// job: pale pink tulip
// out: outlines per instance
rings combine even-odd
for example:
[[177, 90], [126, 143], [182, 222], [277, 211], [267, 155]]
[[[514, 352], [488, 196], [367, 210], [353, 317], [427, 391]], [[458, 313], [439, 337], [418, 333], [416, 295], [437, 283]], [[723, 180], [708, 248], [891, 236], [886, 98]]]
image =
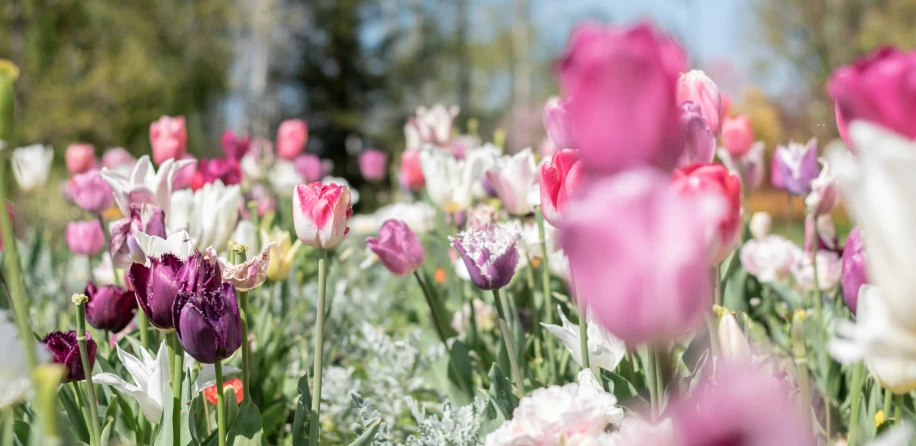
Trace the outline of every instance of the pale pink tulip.
[[276, 147], [277, 154], [282, 158], [289, 160], [295, 159], [304, 149], [308, 139], [308, 127], [306, 121], [299, 119], [284, 120], [280, 125], [277, 132]]
[[174, 117], [166, 116], [162, 116], [159, 120], [150, 124], [150, 142], [152, 147], [153, 161], [157, 166], [169, 159], [179, 160], [185, 155], [187, 148], [187, 133], [185, 119], [183, 116]]
[[718, 86], [701, 70], [692, 70], [679, 76], [677, 94], [677, 103], [682, 104], [685, 102], [692, 102], [698, 105], [702, 111], [702, 115], [706, 120], [713, 135], [718, 135], [720, 131], [720, 118], [723, 114], [722, 109], [722, 102]]
[[94, 152], [94, 148], [91, 144], [83, 143], [75, 143], [68, 146], [65, 153], [65, 160], [68, 171], [73, 175], [85, 172], [96, 167], [96, 161]]

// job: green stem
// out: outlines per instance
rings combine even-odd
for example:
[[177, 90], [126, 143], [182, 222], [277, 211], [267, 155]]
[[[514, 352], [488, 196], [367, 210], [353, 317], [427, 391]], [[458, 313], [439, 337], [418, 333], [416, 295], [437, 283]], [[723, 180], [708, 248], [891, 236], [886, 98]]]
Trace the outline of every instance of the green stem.
[[718, 306], [722, 306], [723, 302], [723, 286], [720, 282], [721, 264], [717, 264], [712, 272], [714, 279], [715, 294], [714, 297], [714, 305]]
[[171, 381], [172, 387], [173, 400], [172, 423], [173, 439], [176, 443], [179, 441], [181, 432], [181, 422], [180, 422], [182, 406], [181, 402], [183, 367], [183, 350], [175, 333], [169, 333], [168, 336], [171, 345], [172, 355], [171, 367], [172, 377]]
[[510, 363], [512, 379], [516, 388], [517, 395], [521, 398], [525, 395], [524, 382], [518, 363], [518, 359], [515, 350], [515, 346], [511, 332], [507, 323], [506, 315], [500, 294], [499, 289], [492, 290], [499, 318], [499, 323], [504, 339]]
[[653, 422], [657, 420], [659, 412], [658, 411], [659, 406], [657, 384], [657, 362], [656, 364], [657, 359], [654, 350], [650, 349], [647, 353], [647, 361], [645, 374], [647, 385], [650, 395], [650, 412]]
[[811, 422], [811, 396], [809, 382], [809, 372], [806, 345], [805, 342], [805, 318], [801, 317], [795, 317], [792, 322], [791, 327], [791, 336], [792, 348], [797, 371], [797, 376], [800, 394], [800, 406], [803, 418], [810, 426]]
[[[73, 381], [75, 382], [71, 382], [73, 391], [80, 407], [84, 422], [87, 427], [91, 426], [90, 415], [86, 398], [82, 389], [79, 385], [79, 382]], [[90, 436], [91, 434], [91, 427], [90, 429]], [[90, 442], [92, 441], [90, 438]]]
[[851, 391], [851, 406], [849, 428], [849, 432], [847, 440], [848, 446], [856, 446], [858, 441], [859, 421], [859, 415], [861, 392], [864, 381], [864, 367], [862, 362], [859, 362], [854, 365], [850, 393]]
[[891, 405], [893, 398], [893, 393], [889, 390], [885, 389], [884, 402], [883, 407], [883, 411], [885, 418], [885, 420], [890, 417]]
[[[467, 387], [452, 357], [442, 323], [434, 307], [431, 297], [425, 284], [421, 278], [418, 272], [414, 271], [414, 276], [422, 290], [424, 296], [430, 310], [435, 328], [448, 356], [448, 362], [453, 372], [463, 391], [468, 392]], [[471, 306], [473, 308], [473, 302]]]
[[[542, 278], [542, 290], [544, 297], [544, 317], [547, 324], [553, 324], [553, 299], [550, 284], [550, 272], [548, 266], [548, 251], [545, 234], [545, 224], [542, 210], [538, 209], [537, 214], [537, 222], [540, 242], [542, 250], [542, 261], [540, 266]], [[557, 374], [556, 367], [556, 355], [555, 344], [552, 336], [547, 336], [543, 339], [546, 349], [547, 360], [550, 364], [549, 370], [555, 380]]]
[[227, 425], [226, 404], [224, 400], [223, 385], [223, 376], [221, 360], [217, 360], [214, 365], [216, 377], [217, 399], [217, 413], [218, 435], [218, 446], [226, 446], [227, 437]]
[[314, 377], [312, 393], [309, 438], [309, 446], [318, 446], [319, 437], [320, 406], [322, 378], [323, 347], [324, 329], [327, 262], [327, 253], [325, 249], [319, 247], [318, 284], [319, 292], [318, 297], [315, 333], [315, 340]]
[[580, 351], [582, 359], [582, 369], [590, 369], [590, 364], [587, 341], [587, 330], [586, 309], [584, 304], [578, 301], [576, 305], [578, 314], [579, 321]]
[[87, 392], [87, 403], [90, 413], [90, 429], [92, 437], [90, 443], [91, 445], [100, 445], [100, 431], [97, 404], [92, 378], [92, 370], [89, 359], [86, 336], [85, 309], [84, 302], [80, 301], [76, 304], [77, 312], [77, 340], [83, 369], [85, 376]]
[[819, 285], [817, 262], [817, 255], [819, 248], [819, 237], [817, 223], [817, 216], [812, 214], [813, 223], [812, 240], [812, 247], [811, 258], [814, 280], [813, 292], [815, 315], [819, 323], [820, 320], [822, 301], [822, 297]]
[[0, 442], [3, 446], [13, 446], [15, 441], [14, 424], [14, 415], [12, 407], [3, 408], [2, 414], [3, 420], [3, 425], [2, 442]]
[[895, 395], [895, 424], [898, 424], [902, 422], [903, 414], [903, 407], [904, 403], [903, 394]]
[[655, 363], [655, 378], [657, 402], [657, 408], [660, 417], [663, 410], [663, 403], [665, 394], [664, 366], [662, 352], [667, 352], [667, 349], [664, 350], [654, 349]]
[[137, 314], [138, 331], [140, 332], [140, 341], [143, 348], [150, 351], [149, 327], [149, 323], [146, 315], [142, 311], [138, 311]]

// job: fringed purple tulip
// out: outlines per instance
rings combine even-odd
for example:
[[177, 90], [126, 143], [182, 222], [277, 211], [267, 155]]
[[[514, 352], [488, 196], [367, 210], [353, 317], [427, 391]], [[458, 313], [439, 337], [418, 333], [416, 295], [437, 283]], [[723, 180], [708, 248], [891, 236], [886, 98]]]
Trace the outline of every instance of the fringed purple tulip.
[[177, 335], [185, 351], [201, 363], [211, 364], [229, 357], [242, 345], [242, 324], [235, 290], [230, 283], [223, 283], [215, 289], [200, 288], [197, 292], [182, 291], [175, 301], [173, 308], [173, 317]]
[[111, 188], [108, 184], [102, 177], [100, 171], [94, 169], [86, 172], [75, 175], [68, 181], [67, 192], [70, 197], [79, 207], [88, 212], [94, 214], [99, 214], [113, 205], [114, 199]]
[[797, 196], [804, 196], [811, 192], [811, 180], [817, 178], [820, 171], [817, 153], [817, 138], [811, 138], [806, 145], [790, 142], [787, 146], [779, 145], [774, 155], [774, 162], [773, 184], [777, 185], [777, 173], [782, 188]]
[[247, 153], [251, 146], [251, 140], [249, 136], [241, 137], [230, 130], [226, 130], [222, 135], [221, 142], [223, 151], [227, 158], [237, 160], [239, 160]]
[[183, 293], [198, 294], [216, 292], [222, 283], [221, 271], [215, 260], [206, 258], [199, 252], [193, 252], [186, 261], [171, 253], [166, 253], [159, 257], [150, 258], [150, 267], [137, 263], [133, 264], [130, 269], [129, 278], [136, 292], [138, 304], [153, 326], [162, 331], [169, 332], [174, 330], [172, 309], [178, 296]]
[[857, 310], [858, 296], [861, 286], [868, 283], [866, 264], [867, 256], [865, 250], [864, 240], [859, 227], [854, 227], [850, 232], [846, 240], [846, 244], [842, 254], [842, 276], [841, 280], [844, 294], [844, 300], [848, 308], [855, 314]]
[[84, 293], [88, 298], [86, 305], [86, 320], [92, 327], [102, 330], [106, 330], [116, 333], [124, 329], [131, 321], [136, 313], [138, 305], [134, 291], [126, 291], [120, 287], [113, 285], [98, 287], [92, 282], [88, 282]]
[[358, 159], [358, 163], [361, 175], [368, 181], [378, 181], [384, 179], [387, 172], [387, 165], [388, 157], [386, 153], [380, 150], [370, 148], [360, 154]]
[[519, 255], [516, 243], [521, 235], [519, 229], [511, 226], [491, 224], [482, 229], [470, 228], [458, 234], [457, 238], [449, 237], [454, 247], [461, 256], [468, 271], [472, 282], [479, 288], [485, 290], [492, 290], [504, 287], [510, 282], [517, 266]]
[[105, 240], [105, 236], [99, 220], [91, 220], [87, 221], [77, 221], [71, 222], [66, 226], [65, 237], [68, 246], [74, 254], [81, 255], [93, 256], [99, 253], [103, 248]]
[[136, 232], [140, 232], [165, 239], [166, 235], [164, 216], [164, 212], [156, 206], [148, 203], [130, 203], [130, 215], [121, 219], [109, 223], [109, 230], [111, 237], [109, 249], [114, 267], [127, 268], [133, 263], [145, 263], [146, 259], [144, 252], [140, 248], [135, 238]]
[[[43, 338], [41, 342], [45, 347], [52, 357], [53, 362], [61, 365], [65, 368], [66, 372], [62, 382], [67, 383], [85, 380], [86, 376], [86, 372], [83, 367], [78, 344], [76, 331], [72, 330], [67, 332], [56, 331], [50, 333]], [[90, 370], [94, 367], [97, 349], [97, 345], [95, 341], [91, 339], [91, 335], [87, 332], [86, 344]]]
[[400, 276], [406, 276], [417, 270], [423, 263], [425, 259], [425, 250], [414, 232], [403, 221], [391, 219], [384, 222], [381, 227], [378, 238], [367, 237], [366, 242], [370, 249], [376, 254], [383, 265], [394, 274]]

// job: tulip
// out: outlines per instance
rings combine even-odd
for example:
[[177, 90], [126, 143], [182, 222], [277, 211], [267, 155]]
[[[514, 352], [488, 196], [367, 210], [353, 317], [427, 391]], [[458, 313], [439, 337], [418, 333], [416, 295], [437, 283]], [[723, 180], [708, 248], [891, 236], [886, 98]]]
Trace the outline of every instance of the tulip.
[[126, 150], [120, 147], [108, 149], [103, 154], [101, 162], [103, 167], [110, 169], [117, 170], [125, 167], [128, 173], [132, 169], [136, 162], [136, 158]]
[[[686, 102], [691, 102], [695, 104], [700, 108], [702, 116], [706, 121], [714, 139], [720, 133], [720, 118], [724, 115], [721, 98], [718, 86], [701, 70], [692, 70], [688, 72], [681, 74], [678, 80], [677, 93], [677, 103], [682, 104]], [[704, 162], [709, 162], [712, 160], [708, 160]]]
[[144, 253], [139, 246], [135, 237], [138, 232], [162, 238], [166, 236], [164, 213], [157, 206], [146, 203], [131, 203], [130, 208], [130, 214], [126, 217], [109, 223], [109, 231], [111, 235], [109, 250], [114, 265], [120, 268], [129, 267], [131, 263], [144, 263], [146, 258]]
[[323, 177], [321, 159], [316, 155], [309, 153], [304, 153], [296, 157], [294, 161], [295, 170], [306, 181], [311, 182], [320, 181]]
[[456, 238], [448, 237], [452, 245], [460, 255], [468, 271], [471, 281], [479, 288], [483, 290], [494, 290], [505, 287], [510, 281], [515, 272], [519, 257], [518, 250], [516, 244], [521, 235], [518, 228], [510, 225], [490, 225], [482, 229], [469, 228], [458, 234]]
[[348, 233], [347, 222], [352, 214], [350, 189], [345, 186], [339, 186], [332, 183], [327, 185], [317, 182], [306, 184], [300, 184], [295, 187], [293, 195], [293, 219], [297, 237], [306, 245], [321, 249], [331, 248], [337, 245], [344, 237]]
[[224, 186], [220, 179], [194, 192], [183, 190], [173, 193], [171, 205], [172, 211], [167, 220], [167, 226], [172, 233], [182, 230], [187, 230], [196, 248], [201, 249], [212, 246], [220, 250], [224, 249], [237, 223], [239, 214], [238, 210], [241, 200], [241, 191], [239, 185]]
[[178, 295], [216, 293], [223, 282], [219, 265], [214, 259], [206, 258], [199, 252], [195, 251], [184, 260], [170, 251], [158, 257], [149, 256], [149, 266], [137, 263], [130, 266], [129, 279], [136, 293], [139, 306], [154, 327], [165, 332], [171, 332], [174, 328], [172, 310]]
[[[271, 249], [272, 245], [268, 242], [258, 254], [240, 264], [233, 264], [221, 258], [219, 260], [222, 272], [222, 281], [229, 283], [238, 291], [248, 291], [262, 285], [267, 280], [267, 271], [270, 260]], [[215, 251], [211, 256], [215, 256]]]
[[308, 127], [306, 121], [299, 119], [284, 120], [278, 128], [277, 132], [276, 145], [277, 154], [282, 158], [288, 160], [293, 160], [303, 151], [308, 139]]
[[[437, 104], [428, 109], [422, 106], [417, 108], [415, 113], [415, 117], [407, 123], [413, 126], [416, 133], [408, 138], [408, 149], [413, 149], [420, 148], [422, 143], [427, 143], [443, 148], [451, 141], [452, 133], [452, 127], [455, 116], [460, 112], [458, 106], [452, 106], [448, 108], [441, 104]], [[405, 126], [405, 133], [409, 132]]]
[[722, 444], [801, 446], [813, 446], [817, 443], [796, 403], [789, 397], [789, 391], [784, 384], [748, 365], [734, 365], [718, 367], [714, 379], [710, 376], [697, 386], [690, 396], [683, 401], [675, 403], [671, 409], [677, 441], [670, 443], [686, 446], [701, 446]]
[[198, 160], [198, 169], [190, 181], [190, 188], [195, 191], [201, 189], [205, 184], [210, 184], [218, 180], [226, 186], [240, 184], [242, 179], [242, 174], [241, 167], [238, 160], [230, 158], [215, 158], [211, 159], [202, 159]]
[[742, 226], [741, 183], [737, 176], [730, 173], [724, 166], [717, 164], [693, 164], [675, 171], [672, 188], [682, 195], [713, 194], [721, 197], [723, 202], [728, 204], [727, 212], [714, 227], [710, 248], [713, 254], [712, 263], [718, 264], [728, 257], [735, 248], [740, 240]]
[[75, 143], [68, 146], [65, 153], [65, 160], [68, 171], [73, 175], [86, 172], [96, 167], [96, 163], [94, 151], [94, 147], [90, 144], [84, 143]]
[[760, 240], [770, 235], [772, 224], [772, 218], [770, 214], [765, 212], [755, 212], [752, 216], [749, 223], [749, 230], [755, 240]]
[[709, 164], [714, 159], [716, 146], [715, 139], [715, 135], [709, 126], [706, 118], [702, 115], [700, 106], [692, 102], [684, 102], [680, 108], [680, 120], [685, 132], [684, 147], [678, 166], [684, 166], [695, 163]]
[[[0, 408], [6, 408], [22, 400], [26, 399], [33, 390], [30, 371], [25, 346], [20, 339], [17, 327], [9, 318], [9, 313], [5, 310], [0, 310], [0, 338], [5, 340], [0, 346], [0, 357], [4, 358], [0, 366]], [[37, 348], [39, 363], [44, 364], [47, 360], [47, 355], [42, 348]], [[31, 344], [28, 348], [34, 348]]]
[[479, 189], [483, 191], [480, 182], [481, 176], [492, 166], [496, 163], [496, 152], [493, 146], [470, 151], [465, 159], [459, 160], [446, 151], [435, 149], [424, 149], [420, 156], [420, 162], [424, 178], [429, 179], [426, 183], [426, 189], [430, 199], [439, 209], [447, 213], [451, 214], [468, 209]]
[[151, 145], [153, 156], [153, 162], [157, 165], [161, 165], [170, 159], [176, 160], [180, 159], [185, 155], [187, 146], [187, 133], [185, 119], [183, 116], [174, 117], [166, 116], [161, 116], [158, 121], [151, 123], [149, 132]]
[[421, 153], [420, 149], [413, 149], [402, 152], [401, 163], [400, 177], [409, 190], [417, 190], [422, 189], [425, 185], [425, 178], [422, 170], [420, 161]]
[[683, 149], [683, 130], [680, 124], [676, 93], [679, 73], [686, 71], [686, 57], [679, 45], [647, 24], [624, 28], [588, 24], [575, 28], [559, 66], [559, 77], [564, 96], [568, 98], [567, 109], [571, 123], [575, 123], [575, 141], [588, 170], [603, 173], [614, 173], [633, 166], [650, 165], [667, 171], [675, 167]]
[[[859, 120], [866, 121], [894, 132], [909, 139], [916, 139], [916, 111], [910, 106], [916, 98], [916, 88], [912, 81], [916, 68], [916, 52], [904, 52], [892, 47], [882, 47], [849, 65], [836, 69], [828, 82], [828, 92], [836, 101], [837, 124], [842, 134], [846, 133], [846, 124]], [[851, 148], [864, 150], [868, 149], [852, 141]]]
[[72, 200], [81, 208], [87, 212], [95, 214], [99, 214], [113, 205], [114, 199], [111, 188], [103, 178], [98, 170], [91, 170], [86, 172], [74, 175], [68, 182], [68, 193]]
[[367, 237], [366, 242], [370, 249], [376, 254], [383, 265], [394, 274], [400, 276], [406, 276], [416, 271], [423, 263], [425, 259], [425, 250], [414, 232], [403, 221], [391, 219], [384, 222], [380, 230], [378, 238]]
[[291, 238], [288, 232], [283, 230], [278, 227], [274, 227], [270, 233], [262, 229], [261, 232], [261, 242], [263, 246], [272, 243], [270, 253], [270, 259], [266, 274], [269, 279], [273, 281], [282, 281], [286, 279], [294, 263], [298, 251], [302, 244], [301, 240], [296, 240], [295, 243], [291, 243]]
[[843, 250], [842, 257], [842, 276], [841, 280], [844, 296], [844, 301], [853, 314], [856, 314], [857, 304], [860, 289], [863, 285], [868, 283], [868, 277], [866, 269], [866, 262], [867, 256], [863, 237], [859, 228], [855, 226], [850, 232], [846, 240], [846, 244]]
[[551, 97], [544, 106], [543, 117], [544, 125], [550, 142], [558, 149], [562, 149], [575, 148], [575, 132], [568, 112], [566, 108], [566, 102], [556, 97]]
[[[223, 383], [223, 392], [228, 387], [234, 391], [237, 404], [241, 404], [244, 398], [244, 389], [243, 384], [239, 378], [233, 378]], [[215, 384], [204, 389], [203, 393], [206, 399], [213, 405], [217, 405], [217, 391], [216, 384]]]
[[531, 149], [527, 148], [511, 156], [504, 156], [497, 159], [495, 165], [485, 172], [485, 177], [489, 182], [506, 211], [511, 215], [522, 216], [532, 213], [533, 208], [528, 199], [529, 195], [538, 188], [538, 172]]
[[108, 285], [100, 287], [90, 281], [86, 286], [84, 294], [89, 298], [86, 304], [86, 320], [91, 326], [101, 330], [105, 330], [116, 333], [122, 331], [130, 323], [137, 311], [137, 300], [134, 292], [125, 290], [115, 285]]
[[735, 118], [725, 118], [722, 125], [722, 133], [721, 137], [723, 145], [732, 157], [739, 158], [747, 154], [750, 150], [754, 142], [754, 132], [749, 118], [745, 115], [741, 115]]
[[815, 262], [817, 269], [817, 289], [821, 291], [826, 291], [832, 289], [840, 282], [841, 276], [841, 264], [839, 256], [835, 252], [823, 250], [818, 250], [813, 261], [810, 255], [804, 255], [791, 268], [792, 273], [798, 286], [807, 291], [815, 290], [815, 279], [814, 268]]
[[839, 196], [839, 185], [828, 164], [824, 163], [819, 176], [814, 179], [810, 182], [811, 191], [806, 198], [805, 202], [808, 212], [813, 215], [829, 215], [838, 204]]
[[115, 200], [123, 215], [130, 215], [130, 203], [146, 203], [153, 204], [161, 209], [168, 218], [173, 187], [173, 178], [180, 169], [192, 166], [197, 160], [184, 160], [176, 161], [169, 159], [164, 161], [156, 172], [148, 156], [144, 155], [136, 163], [128, 178], [106, 168], [102, 170], [102, 176], [111, 187], [114, 194]]
[[248, 151], [251, 145], [251, 140], [249, 136], [242, 137], [229, 130], [225, 130], [221, 139], [222, 148], [226, 158], [238, 161], [244, 157]]
[[182, 163], [186, 163], [181, 167], [175, 167], [172, 182], [172, 190], [178, 190], [190, 187], [197, 173], [197, 167], [198, 159], [189, 154], [185, 154], [180, 160]]
[[539, 183], [541, 208], [545, 218], [552, 226], [559, 226], [561, 221], [565, 206], [569, 199], [582, 183], [582, 166], [579, 162], [580, 158], [577, 150], [565, 149], [556, 152], [550, 162], [541, 165]]
[[[893, 339], [893, 343], [881, 350], [873, 351], [866, 349], [864, 357], [867, 368], [882, 387], [896, 394], [906, 394], [916, 389], [916, 365], [912, 360], [912, 356], [906, 353], [907, 349], [901, 348], [892, 348], [907, 342], [913, 342], [915, 334], [909, 331], [901, 333], [904, 329], [897, 324], [896, 319], [887, 305], [887, 301], [878, 287], [866, 284], [860, 288], [858, 298], [858, 310], [856, 320], [857, 329], [862, 330], [863, 335], [871, 330], [880, 330], [887, 340]], [[864, 151], [867, 147], [860, 146]]]
[[735, 362], [750, 363], [751, 359], [750, 345], [747, 339], [741, 330], [733, 313], [726, 313], [720, 318], [717, 333], [720, 347], [722, 355], [725, 360]]
[[[842, 248], [839, 244], [835, 226], [831, 217], [828, 214], [815, 217], [809, 216], [805, 222], [805, 232], [804, 251], [809, 254], [815, 250], [822, 250], [831, 251], [839, 255], [842, 253]], [[815, 218], [817, 223], [817, 243], [815, 248], [814, 234]]]
[[146, 257], [146, 263], [151, 258], [160, 258], [167, 254], [175, 257], [182, 261], [186, 260], [193, 253], [194, 248], [189, 235], [186, 231], [179, 231], [171, 235], [166, 239], [156, 236], [138, 232], [135, 235], [137, 245]]
[[214, 290], [201, 290], [196, 293], [180, 293], [174, 304], [174, 324], [176, 333], [182, 346], [188, 354], [201, 363], [212, 364], [230, 357], [242, 344], [242, 324], [235, 290], [231, 284], [223, 283]]
[[625, 172], [596, 181], [568, 204], [561, 231], [562, 250], [567, 254], [577, 297], [581, 303], [593, 311], [599, 323], [609, 331], [629, 344], [666, 342], [697, 327], [711, 304], [712, 286], [709, 270], [710, 258], [708, 235], [709, 228], [719, 223], [729, 207], [720, 194], [690, 194], [683, 196], [672, 189], [667, 176], [649, 168]]
[[[307, 180], [301, 173], [296, 163], [282, 159], [278, 159], [272, 167], [268, 175], [268, 180], [272, 191], [278, 196], [282, 198], [290, 198], [292, 190], [299, 184]], [[301, 158], [308, 155], [298, 157]]]
[[37, 144], [17, 148], [12, 151], [11, 160], [13, 175], [21, 191], [26, 192], [30, 191], [46, 183], [54, 155], [53, 148]]
[[491, 224], [497, 223], [499, 219], [499, 214], [496, 208], [487, 204], [481, 204], [471, 208], [468, 212], [466, 226], [471, 228], [482, 229]]
[[387, 172], [387, 154], [377, 149], [369, 149], [359, 154], [358, 162], [361, 175], [368, 181], [378, 181], [384, 178]]
[[[53, 362], [62, 365], [65, 369], [66, 373], [61, 381], [64, 383], [82, 381], [86, 379], [86, 373], [81, 360], [76, 331], [72, 330], [67, 332], [55, 331], [48, 334], [42, 339], [41, 343], [50, 354]], [[86, 331], [86, 342], [88, 359], [89, 359], [90, 374], [95, 362], [97, 349], [97, 345], [95, 341], [91, 339], [91, 335]]]
[[[733, 174], [738, 175], [742, 182], [743, 188], [749, 191], [759, 188], [762, 183], [763, 177], [765, 170], [764, 157], [765, 147], [763, 141], [758, 141], [753, 144], [748, 152], [739, 158], [733, 158], [726, 148], [720, 147], [717, 151], [717, 155], [722, 162]], [[774, 183], [774, 186], [781, 187]]]
[[[817, 177], [820, 171], [817, 159], [817, 139], [812, 137], [806, 145], [790, 142], [788, 146], [779, 145], [774, 155], [774, 167], [778, 172], [779, 178], [783, 188], [796, 196], [804, 196], [811, 192], [811, 181]], [[774, 185], [776, 185], [775, 174], [774, 172]]]
[[[615, 337], [593, 320], [594, 316], [590, 313], [586, 316], [587, 326], [587, 347], [589, 359], [589, 364], [610, 371], [614, 371], [626, 355], [626, 346], [623, 341]], [[557, 309], [560, 316], [562, 326], [541, 323], [542, 326], [559, 339], [570, 353], [570, 358], [583, 368], [580, 329], [579, 324], [572, 324], [558, 305]]]
[[103, 248], [105, 241], [105, 236], [99, 220], [89, 220], [87, 221], [76, 221], [68, 223], [65, 233], [65, 238], [68, 246], [73, 253], [77, 255], [82, 255], [93, 256], [99, 253]]
[[742, 247], [739, 254], [739, 258], [743, 268], [761, 282], [766, 283], [778, 283], [785, 279], [791, 271], [792, 266], [803, 257], [803, 252], [799, 247], [789, 240], [781, 236], [773, 234], [757, 239], [748, 240]]

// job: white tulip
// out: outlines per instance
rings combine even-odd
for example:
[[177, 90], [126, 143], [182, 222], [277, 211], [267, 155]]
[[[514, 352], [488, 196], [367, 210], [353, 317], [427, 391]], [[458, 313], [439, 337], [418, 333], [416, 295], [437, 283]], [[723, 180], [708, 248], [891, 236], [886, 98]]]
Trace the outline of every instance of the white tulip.
[[247, 245], [249, 255], [258, 252], [259, 248], [259, 234], [258, 230], [252, 222], [248, 220], [240, 220], [230, 238], [230, 240], [238, 244]]
[[167, 225], [170, 233], [187, 230], [196, 248], [202, 250], [212, 246], [221, 252], [225, 250], [227, 244], [236, 226], [239, 215], [238, 211], [241, 200], [241, 191], [238, 185], [225, 186], [219, 179], [192, 193], [187, 190], [178, 191], [172, 195], [172, 213], [168, 216]]
[[[16, 326], [9, 320], [7, 311], [0, 311], [0, 336], [4, 341], [0, 346], [0, 355], [3, 359], [0, 369], [0, 408], [4, 408], [28, 397], [32, 390], [31, 380], [24, 350]], [[46, 350], [35, 342], [35, 348], [41, 363], [47, 362], [49, 356]]]
[[292, 196], [292, 192], [296, 185], [307, 181], [296, 169], [294, 162], [281, 159], [278, 159], [270, 171], [268, 179], [272, 190], [279, 196], [283, 198], [288, 198]]
[[745, 363], [750, 363], [751, 355], [749, 342], [741, 330], [734, 315], [730, 313], [725, 313], [719, 321], [718, 330], [718, 338], [722, 354], [725, 359], [731, 361]]
[[[609, 371], [614, 371], [626, 354], [626, 347], [624, 342], [610, 334], [594, 321], [590, 313], [587, 317], [587, 346], [590, 365], [596, 366]], [[558, 305], [557, 310], [561, 320], [561, 326], [542, 323], [540, 324], [549, 331], [561, 341], [569, 351], [573, 360], [581, 366], [582, 360], [579, 325], [570, 322]]]
[[880, 287], [884, 299], [899, 323], [916, 333], [916, 269], [916, 211], [916, 174], [916, 143], [881, 127], [855, 120], [849, 127], [850, 136], [858, 150], [857, 158], [836, 145], [828, 150], [828, 159], [840, 183], [842, 196], [868, 242], [866, 249], [869, 282]]
[[101, 174], [111, 187], [117, 204], [123, 215], [130, 215], [129, 205], [133, 202], [154, 204], [163, 210], [165, 217], [169, 218], [174, 174], [186, 166], [197, 162], [194, 160], [179, 160], [169, 159], [163, 162], [156, 171], [148, 155], [143, 155], [135, 164], [129, 176], [125, 177], [110, 169], [103, 168]]
[[39, 144], [31, 145], [17, 148], [12, 151], [11, 160], [12, 168], [14, 177], [20, 189], [25, 192], [32, 190], [39, 186], [44, 185], [47, 181], [54, 154], [52, 147]]
[[135, 236], [137, 243], [139, 247], [147, 258], [158, 258], [167, 253], [174, 255], [182, 260], [186, 260], [194, 251], [194, 247], [189, 234], [184, 230], [171, 234], [167, 239], [163, 239], [157, 236], [152, 236], [138, 231]]
[[786, 238], [775, 234], [758, 239], [748, 240], [742, 247], [739, 254], [739, 258], [744, 269], [763, 283], [776, 283], [786, 278], [793, 267], [803, 255], [802, 249]]
[[529, 147], [511, 156], [507, 155], [498, 158], [495, 164], [487, 170], [486, 177], [506, 211], [513, 215], [526, 215], [533, 212], [533, 208], [528, 200], [533, 190], [539, 190], [538, 185], [539, 172], [536, 166], [532, 152]]
[[772, 218], [770, 214], [766, 212], [755, 212], [752, 216], [749, 223], [749, 229], [754, 239], [762, 239], [770, 234], [772, 223]]
[[432, 202], [441, 210], [448, 213], [454, 213], [468, 209], [476, 195], [482, 190], [481, 178], [483, 173], [495, 163], [495, 152], [490, 146], [469, 151], [465, 159], [459, 160], [450, 153], [445, 151], [433, 148], [425, 148], [420, 156], [420, 163], [426, 182], [427, 192]]
[[840, 258], [835, 252], [824, 250], [817, 251], [815, 262], [812, 262], [811, 254], [805, 253], [800, 257], [796, 263], [792, 265], [791, 270], [796, 282], [803, 290], [810, 291], [815, 289], [815, 273], [813, 265], [816, 263], [817, 269], [817, 288], [822, 291], [826, 291], [832, 289], [838, 285], [842, 275], [842, 263]]

